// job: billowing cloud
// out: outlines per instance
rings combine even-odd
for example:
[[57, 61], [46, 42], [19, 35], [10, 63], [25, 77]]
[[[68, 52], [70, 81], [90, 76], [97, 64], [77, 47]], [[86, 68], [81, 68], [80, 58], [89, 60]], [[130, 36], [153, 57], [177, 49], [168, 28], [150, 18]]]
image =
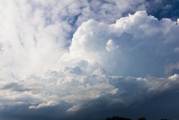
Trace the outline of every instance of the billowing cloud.
[[159, 20], [152, 16], [148, 16], [145, 11], [141, 11], [134, 14], [135, 15], [130, 15], [122, 18], [116, 21], [116, 23], [110, 25], [102, 23], [98, 23], [97, 21], [91, 20], [81, 25], [75, 33], [73, 37], [71, 46], [70, 47], [70, 53], [74, 56], [80, 59], [84, 59], [89, 62], [96, 62], [106, 69], [108, 72], [112, 72], [112, 74], [134, 76], [144, 76], [148, 75], [155, 76], [161, 76], [165, 74], [165, 71], [170, 64], [177, 64], [178, 60], [178, 53], [176, 49], [178, 48], [178, 33], [179, 29], [178, 22], [167, 19], [163, 19], [159, 21]]
[[[15, 1], [7, 0], [0, 3], [0, 27], [1, 25], [0, 37], [0, 119], [6, 120], [41, 119], [62, 119], [67, 120], [74, 119], [101, 119], [107, 115], [111, 115], [114, 113], [121, 113], [125, 115], [131, 114], [130, 109], [139, 110], [145, 108], [145, 112], [150, 113], [146, 107], [140, 104], [144, 104], [150, 108], [149, 105], [153, 103], [162, 106], [162, 101], [163, 95], [173, 95], [174, 92], [177, 97], [179, 81], [179, 44], [178, 40], [179, 24], [179, 19], [174, 21], [169, 18], [159, 19], [146, 13], [153, 13], [147, 8], [153, 3], [140, 0], [135, 1], [111, 0], [98, 1], [92, 0], [68, 0], [64, 1], [50, 0], [13, 0]], [[157, 104], [155, 99], [159, 99], [161, 104]], [[175, 115], [175, 113], [170, 112], [170, 115]], [[172, 117], [177, 119], [177, 116]], [[87, 118], [84, 116], [91, 116]]]
[[[15, 78], [19, 79], [27, 75], [34, 74], [38, 74], [42, 72], [47, 68], [53, 64], [58, 61], [59, 57], [67, 50], [69, 45], [70, 45], [72, 36], [76, 29], [81, 23], [90, 19], [95, 19], [104, 22], [113, 22], [122, 15], [125, 11], [132, 9], [132, 7], [126, 7], [129, 6], [138, 6], [138, 3], [141, 3], [142, 1], [135, 2], [135, 3], [127, 1], [126, 3], [121, 0], [116, 2], [112, 1], [101, 2], [99, 1], [82, 1], [78, 0], [74, 2], [75, 1], [70, 0], [66, 1], [58, 1], [54, 0], [50, 1], [49, 0], [43, 1], [40, 0], [36, 1], [35, 0], [29, 1], [25, 0], [21, 1], [18, 0], [12, 1], [9, 0], [1, 3], [1, 32], [0, 36], [1, 40], [1, 65], [5, 73], [0, 76], [8, 75], [8, 79]], [[109, 20], [106, 18], [112, 18], [115, 16], [114, 20], [110, 19]], [[114, 8], [110, 6], [116, 6]]]

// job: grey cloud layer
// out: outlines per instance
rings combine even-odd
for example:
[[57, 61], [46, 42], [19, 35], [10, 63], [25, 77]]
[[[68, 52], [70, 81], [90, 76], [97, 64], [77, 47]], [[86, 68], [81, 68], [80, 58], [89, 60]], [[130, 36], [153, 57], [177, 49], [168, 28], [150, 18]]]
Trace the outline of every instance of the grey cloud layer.
[[[178, 91], [179, 77], [178, 75], [174, 75], [167, 78], [160, 78], [148, 77], [142, 78], [128, 77], [112, 76], [108, 76], [99, 70], [98, 70], [93, 73], [81, 75], [64, 73], [63, 77], [61, 73], [55, 73], [62, 77], [54, 77], [54, 71], [44, 78], [38, 78], [32, 77], [24, 81], [20, 81], [12, 83], [1, 83], [1, 106], [0, 111], [5, 120], [13, 119], [14, 117], [20, 119], [35, 119], [39, 118], [48, 119], [58, 119], [62, 118], [65, 119], [70, 118], [77, 114], [76, 118], [81, 117], [83, 112], [87, 115], [90, 110], [94, 114], [92, 111], [95, 110], [100, 113], [108, 110], [128, 108], [132, 103], [138, 104], [140, 103], [171, 91]], [[13, 108], [18, 110], [17, 112], [13, 111]], [[112, 113], [109, 111], [110, 115]], [[101, 115], [97, 117], [102, 117]], [[104, 106], [101, 108], [100, 106]]]

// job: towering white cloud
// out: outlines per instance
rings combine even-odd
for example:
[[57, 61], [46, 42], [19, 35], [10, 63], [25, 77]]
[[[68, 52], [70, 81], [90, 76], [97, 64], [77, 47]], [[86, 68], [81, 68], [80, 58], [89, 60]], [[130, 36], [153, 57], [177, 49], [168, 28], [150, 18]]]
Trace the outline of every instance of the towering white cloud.
[[155, 76], [160, 76], [164, 75], [167, 68], [170, 64], [177, 64], [178, 60], [178, 54], [176, 49], [178, 48], [178, 35], [176, 31], [179, 31], [179, 27], [176, 21], [172, 21], [169, 19], [164, 19], [160, 20], [160, 21], [152, 16], [148, 16], [145, 11], [140, 11], [132, 15], [117, 20], [115, 24], [107, 25], [109, 24], [99, 23], [93, 20], [89, 20], [89, 21], [81, 25], [75, 33], [70, 48], [70, 53], [75, 57], [86, 60], [89, 62], [96, 62], [106, 69], [108, 72], [112, 72], [112, 74], [122, 75], [137, 76], [144, 76], [148, 75]]

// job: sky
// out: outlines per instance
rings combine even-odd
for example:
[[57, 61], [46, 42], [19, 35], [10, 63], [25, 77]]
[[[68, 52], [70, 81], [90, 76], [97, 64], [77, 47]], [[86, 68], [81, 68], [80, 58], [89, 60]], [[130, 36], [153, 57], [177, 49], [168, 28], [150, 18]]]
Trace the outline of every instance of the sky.
[[168, 118], [172, 120], [178, 120], [179, 116], [179, 50], [179, 0], [1, 0], [0, 3], [0, 97], [0, 119], [5, 120], [103, 120], [107, 117], [114, 116], [119, 116], [130, 117], [134, 119], [144, 116], [150, 120], [157, 120], [161, 118]]

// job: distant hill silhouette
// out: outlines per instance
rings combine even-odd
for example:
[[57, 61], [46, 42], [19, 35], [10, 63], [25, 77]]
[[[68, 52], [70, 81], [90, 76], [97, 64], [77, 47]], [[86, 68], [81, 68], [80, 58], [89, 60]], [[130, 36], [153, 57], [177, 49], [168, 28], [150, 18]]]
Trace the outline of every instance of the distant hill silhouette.
[[114, 116], [110, 118], [106, 118], [106, 120], [132, 120], [129, 118], [122, 117]]
[[146, 120], [146, 118], [144, 117], [140, 117], [142, 118], [138, 118], [138, 120]]

